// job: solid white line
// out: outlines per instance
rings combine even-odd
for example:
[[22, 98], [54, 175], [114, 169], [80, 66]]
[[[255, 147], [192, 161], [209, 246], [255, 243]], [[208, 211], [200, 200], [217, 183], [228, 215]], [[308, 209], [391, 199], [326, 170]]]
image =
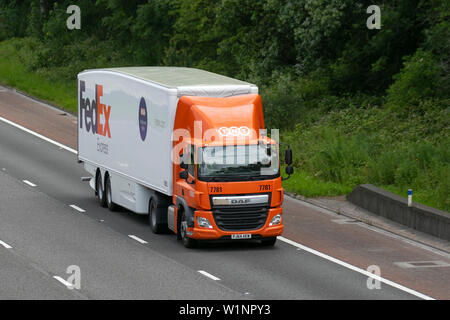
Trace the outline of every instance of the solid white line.
[[83, 213], [86, 212], [85, 210], [75, 205], [69, 205], [70, 207], [78, 211]]
[[27, 180], [23, 180], [24, 183], [32, 187], [36, 187], [37, 185]]
[[70, 283], [62, 278], [58, 276], [53, 276], [53, 278], [57, 280], [67, 287], [69, 288], [73, 288], [74, 287], [73, 284]]
[[33, 131], [22, 126], [0, 116], [0, 120], [13, 126], [19, 129], [35, 136], [41, 139], [51, 143], [59, 147], [75, 154], [77, 154], [77, 151], [71, 148], [53, 140]]
[[7, 249], [12, 249], [12, 247], [6, 243], [0, 240], [0, 245], [1, 245]]
[[278, 239], [284, 242], [296, 247], [304, 250], [325, 259], [342, 266], [352, 270], [360, 273], [368, 277], [370, 277], [393, 287], [426, 300], [436, 300], [433, 298], [428, 296], [414, 290], [401, 285], [394, 282], [381, 277], [352, 265], [340, 260], [327, 255], [311, 248], [307, 247], [289, 239], [285, 238], [281, 236], [278, 236]]
[[129, 237], [143, 244], [147, 244], [148, 242], [144, 240], [139, 238], [139, 237], [132, 235], [128, 235]]
[[221, 279], [217, 277], [216, 277], [213, 275], [207, 272], [202, 270], [198, 270], [198, 272], [211, 279], [215, 281], [217, 281]]

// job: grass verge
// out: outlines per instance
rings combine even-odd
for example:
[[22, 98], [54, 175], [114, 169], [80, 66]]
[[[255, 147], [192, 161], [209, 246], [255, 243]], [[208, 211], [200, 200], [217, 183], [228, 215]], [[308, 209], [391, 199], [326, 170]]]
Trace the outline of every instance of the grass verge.
[[13, 87], [37, 98], [42, 99], [50, 103], [61, 107], [73, 113], [76, 113], [77, 103], [77, 87], [76, 80], [71, 81], [65, 80], [50, 80], [45, 76], [36, 71], [29, 70], [20, 55], [19, 39], [13, 39], [0, 42], [0, 84]]

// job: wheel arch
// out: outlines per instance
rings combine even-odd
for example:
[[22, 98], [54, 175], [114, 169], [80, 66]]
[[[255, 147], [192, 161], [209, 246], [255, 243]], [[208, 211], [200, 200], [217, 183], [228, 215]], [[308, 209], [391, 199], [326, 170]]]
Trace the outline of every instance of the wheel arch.
[[184, 212], [185, 213], [187, 217], [188, 227], [194, 227], [194, 213], [195, 209], [188, 206], [186, 201], [184, 198], [178, 197], [176, 198], [177, 216], [177, 237], [181, 236], [180, 235], [178, 231], [181, 223], [181, 216], [180, 212]]

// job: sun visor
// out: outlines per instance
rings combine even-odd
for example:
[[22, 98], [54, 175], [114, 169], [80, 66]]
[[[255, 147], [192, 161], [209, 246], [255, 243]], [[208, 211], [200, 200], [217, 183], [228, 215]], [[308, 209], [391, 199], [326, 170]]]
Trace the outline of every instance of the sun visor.
[[206, 86], [182, 86], [177, 88], [177, 97], [186, 96], [192, 96], [215, 97], [227, 97], [254, 93], [255, 89], [257, 90], [256, 86], [246, 85], [228, 85], [210, 86], [204, 85]]

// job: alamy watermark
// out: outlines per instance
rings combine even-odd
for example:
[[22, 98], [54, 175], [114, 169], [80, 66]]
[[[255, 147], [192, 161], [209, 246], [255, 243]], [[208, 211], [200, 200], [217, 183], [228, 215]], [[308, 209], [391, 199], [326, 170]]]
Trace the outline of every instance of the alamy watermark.
[[71, 265], [67, 267], [66, 272], [66, 273], [70, 275], [66, 281], [72, 285], [67, 288], [71, 290], [75, 289], [80, 290], [81, 288], [81, 270], [79, 266], [77, 265]]
[[73, 30], [75, 29], [80, 30], [81, 28], [81, 10], [79, 6], [75, 5], [71, 5], [67, 7], [66, 13], [71, 15], [66, 19], [66, 25], [69, 30]]
[[376, 29], [381, 29], [381, 10], [379, 6], [375, 5], [371, 5], [367, 8], [366, 13], [371, 14], [367, 19], [366, 21], [366, 25], [369, 30]]
[[380, 267], [377, 265], [370, 265], [369, 267], [368, 265], [367, 272], [368, 272], [374, 275], [375, 276], [369, 276], [366, 283], [367, 287], [369, 290], [378, 289], [378, 290], [381, 289], [381, 280], [380, 282], [381, 272]]

